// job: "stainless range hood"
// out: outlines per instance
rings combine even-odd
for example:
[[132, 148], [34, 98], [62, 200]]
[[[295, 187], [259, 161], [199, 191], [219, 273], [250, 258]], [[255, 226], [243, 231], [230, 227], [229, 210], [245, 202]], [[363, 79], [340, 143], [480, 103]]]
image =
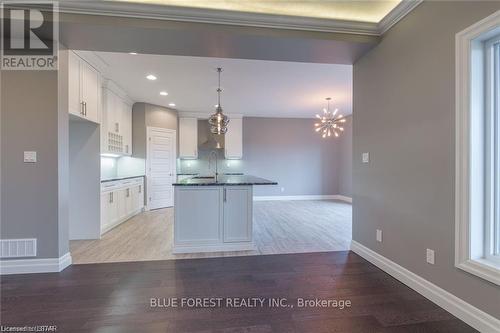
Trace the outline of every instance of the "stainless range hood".
[[209, 125], [207, 120], [203, 119], [204, 120], [198, 120], [198, 147], [204, 150], [223, 149], [225, 144], [225, 139], [224, 135], [219, 135], [211, 133], [210, 130]]

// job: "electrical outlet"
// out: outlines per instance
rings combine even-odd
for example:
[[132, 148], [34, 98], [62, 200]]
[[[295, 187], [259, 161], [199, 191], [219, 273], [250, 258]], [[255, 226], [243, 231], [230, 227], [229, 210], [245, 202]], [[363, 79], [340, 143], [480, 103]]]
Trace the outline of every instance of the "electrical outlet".
[[36, 163], [37, 161], [37, 152], [35, 151], [24, 151], [24, 162], [27, 163]]
[[436, 263], [435, 262], [435, 254], [434, 250], [428, 249], [426, 251], [426, 259], [427, 263], [432, 264]]
[[376, 239], [378, 242], [382, 242], [382, 230], [378, 229], [376, 231]]
[[362, 154], [362, 162], [365, 163], [369, 163], [369, 153], [367, 152], [363, 153]]

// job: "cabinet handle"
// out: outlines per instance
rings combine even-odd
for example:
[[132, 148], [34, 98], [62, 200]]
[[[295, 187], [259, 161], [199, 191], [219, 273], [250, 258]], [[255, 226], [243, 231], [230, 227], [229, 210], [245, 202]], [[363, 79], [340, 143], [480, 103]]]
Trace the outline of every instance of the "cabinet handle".
[[110, 192], [109, 195], [109, 202], [112, 203], [113, 203], [113, 198], [114, 200], [113, 196], [113, 192]]
[[84, 110], [84, 116], [87, 116], [87, 106], [86, 102], [83, 102]]
[[85, 115], [84, 108], [84, 102], [83, 101], [79, 104], [81, 104], [81, 107], [80, 114], [84, 116]]
[[119, 132], [119, 123], [117, 123], [119, 122], [115, 123], [115, 132]]
[[226, 202], [227, 201], [226, 188], [224, 188], [223, 191], [223, 201]]
[[129, 145], [126, 145], [126, 153], [129, 153]]
[[142, 193], [142, 185], [139, 185], [139, 193]]
[[130, 197], [130, 190], [131, 189], [127, 188], [126, 196], [129, 197]]

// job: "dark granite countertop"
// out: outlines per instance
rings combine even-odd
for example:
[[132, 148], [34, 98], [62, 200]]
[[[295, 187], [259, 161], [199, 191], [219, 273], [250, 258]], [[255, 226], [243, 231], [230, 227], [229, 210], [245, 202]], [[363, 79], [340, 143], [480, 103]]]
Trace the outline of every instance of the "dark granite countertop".
[[279, 183], [254, 176], [246, 175], [219, 175], [217, 179], [208, 177], [202, 178], [197, 178], [195, 177], [183, 180], [173, 184], [175, 186], [223, 186], [252, 185], [276, 185]]
[[134, 178], [145, 177], [144, 175], [138, 175], [134, 176], [120, 177], [116, 178], [104, 179], [101, 180], [101, 183], [106, 182], [121, 180], [130, 179]]

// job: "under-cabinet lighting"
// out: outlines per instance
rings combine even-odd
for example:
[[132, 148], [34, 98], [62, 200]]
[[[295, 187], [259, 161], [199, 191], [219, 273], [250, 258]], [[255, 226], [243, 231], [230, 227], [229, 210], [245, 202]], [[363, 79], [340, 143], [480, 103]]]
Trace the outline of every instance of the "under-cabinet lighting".
[[102, 157], [106, 157], [117, 158], [121, 156], [117, 154], [103, 153], [101, 155]]

